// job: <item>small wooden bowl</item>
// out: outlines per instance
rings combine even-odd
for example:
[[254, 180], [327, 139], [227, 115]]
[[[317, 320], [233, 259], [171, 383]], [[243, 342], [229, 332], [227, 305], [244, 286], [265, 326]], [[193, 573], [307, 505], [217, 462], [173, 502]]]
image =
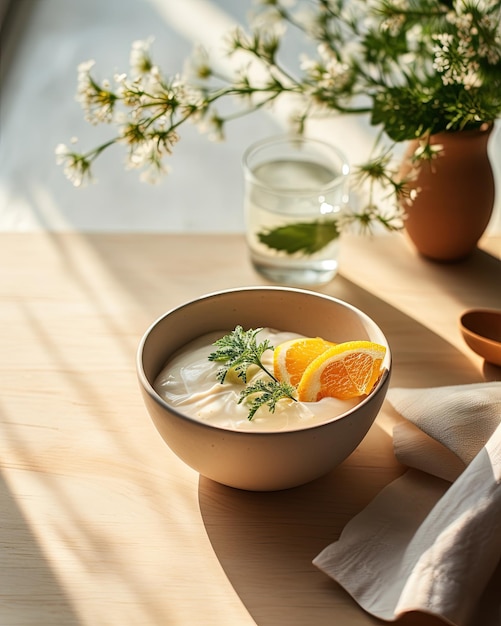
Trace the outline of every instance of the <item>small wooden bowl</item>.
[[488, 362], [501, 367], [501, 310], [487, 309], [471, 309], [462, 314], [460, 321], [460, 329], [463, 337], [468, 346], [475, 352], [481, 356]]

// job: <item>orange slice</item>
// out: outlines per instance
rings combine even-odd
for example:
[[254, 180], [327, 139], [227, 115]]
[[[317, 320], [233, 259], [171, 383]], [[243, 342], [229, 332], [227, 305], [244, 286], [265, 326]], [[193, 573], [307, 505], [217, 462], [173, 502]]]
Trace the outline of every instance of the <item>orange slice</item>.
[[386, 352], [386, 347], [368, 341], [352, 341], [339, 344], [325, 351], [312, 361], [305, 370], [298, 385], [298, 400], [305, 402], [317, 401], [324, 397], [333, 397], [341, 399], [348, 399], [368, 394], [372, 390], [380, 375], [382, 362]]
[[274, 350], [273, 359], [274, 374], [277, 380], [297, 386], [304, 372], [310, 363], [321, 354], [337, 344], [326, 341], [319, 337], [314, 338], [300, 338], [290, 340], [278, 345]]

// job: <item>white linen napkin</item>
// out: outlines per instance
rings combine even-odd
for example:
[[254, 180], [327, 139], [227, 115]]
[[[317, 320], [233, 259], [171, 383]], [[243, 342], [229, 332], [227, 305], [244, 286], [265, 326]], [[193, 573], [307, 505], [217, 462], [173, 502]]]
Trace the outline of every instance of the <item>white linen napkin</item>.
[[347, 524], [338, 540], [324, 549], [313, 561], [316, 566], [343, 586], [366, 611], [381, 619], [393, 621], [412, 610], [434, 615], [455, 626], [501, 626], [501, 590], [498, 585], [501, 574], [501, 381], [468, 385], [422, 389], [390, 389], [387, 399], [407, 421], [393, 429], [395, 452], [400, 461], [412, 468], [384, 489], [363, 511]]

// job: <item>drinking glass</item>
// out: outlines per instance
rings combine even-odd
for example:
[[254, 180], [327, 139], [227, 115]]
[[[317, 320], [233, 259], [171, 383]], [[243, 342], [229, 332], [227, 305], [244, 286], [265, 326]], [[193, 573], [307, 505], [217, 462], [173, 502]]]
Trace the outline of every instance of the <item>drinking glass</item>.
[[339, 221], [348, 201], [348, 187], [349, 165], [343, 153], [336, 147], [326, 142], [301, 136], [285, 136], [267, 138], [252, 145], [244, 153], [243, 164], [245, 186], [244, 201], [247, 241], [252, 264], [258, 272], [273, 282], [301, 286], [312, 286], [326, 283], [333, 279], [338, 269], [339, 235]]

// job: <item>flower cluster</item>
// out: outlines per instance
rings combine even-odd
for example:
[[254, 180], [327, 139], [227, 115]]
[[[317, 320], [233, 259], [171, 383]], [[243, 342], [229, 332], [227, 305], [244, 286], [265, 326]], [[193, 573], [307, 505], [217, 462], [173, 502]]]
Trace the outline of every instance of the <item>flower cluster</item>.
[[[106, 143], [84, 153], [62, 144], [55, 150], [68, 178], [77, 186], [90, 179], [93, 161], [108, 147], [117, 143], [127, 147], [127, 167], [142, 170], [141, 178], [154, 183], [167, 171], [166, 161], [179, 138], [178, 129], [189, 120], [214, 139], [223, 140], [226, 122], [288, 97], [293, 104], [292, 126], [298, 132], [304, 132], [308, 118], [320, 115], [366, 114], [378, 130], [377, 151], [355, 171], [369, 186], [367, 204], [355, 217], [366, 226], [378, 220], [390, 229], [396, 227], [405, 201], [411, 202], [404, 180], [400, 180], [391, 156], [396, 143], [417, 138], [423, 140], [415, 160], [437, 156], [427, 139], [434, 133], [478, 128], [497, 119], [501, 113], [501, 2], [497, 0], [305, 0], [292, 3], [288, 0], [259, 0], [247, 32], [239, 27], [228, 36], [229, 53], [243, 55], [248, 60], [230, 76], [220, 74], [205, 51], [199, 48], [179, 76], [165, 77], [150, 55], [151, 41], [133, 43], [129, 75], [121, 74], [100, 83], [93, 78], [93, 62], [82, 63], [79, 68], [78, 97], [88, 122], [114, 124], [118, 133]], [[286, 36], [293, 30], [304, 38], [306, 54], [301, 55], [296, 68], [288, 68], [280, 58]], [[375, 185], [394, 199], [395, 209], [387, 215], [374, 202]], [[224, 115], [218, 112], [216, 102], [232, 100], [238, 104]]]

